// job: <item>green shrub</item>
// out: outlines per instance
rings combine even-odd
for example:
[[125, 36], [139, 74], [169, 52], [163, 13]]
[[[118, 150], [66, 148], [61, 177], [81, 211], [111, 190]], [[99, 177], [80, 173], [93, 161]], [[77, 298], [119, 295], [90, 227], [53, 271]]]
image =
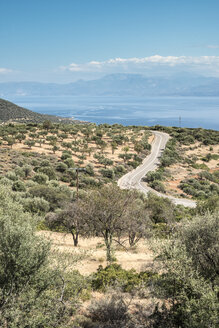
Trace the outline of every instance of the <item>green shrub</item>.
[[163, 178], [163, 172], [160, 170], [156, 170], [158, 171], [149, 171], [146, 176], [146, 177], [143, 178], [144, 181], [148, 182], [152, 182], [156, 180], [162, 180]]
[[76, 181], [75, 180], [71, 180], [70, 182], [70, 186], [73, 187], [77, 186], [76, 185]]
[[71, 151], [63, 151], [61, 158], [63, 160], [65, 160], [69, 158], [72, 158], [72, 154]]
[[196, 169], [200, 169], [207, 170], [209, 169], [207, 165], [203, 163], [199, 164], [198, 163], [194, 163], [193, 165], [192, 163], [192, 167]]
[[150, 279], [156, 275], [150, 272], [145, 272], [137, 273], [134, 269], [128, 270], [123, 269], [119, 264], [111, 264], [104, 268], [100, 265], [96, 273], [91, 276], [91, 285], [94, 290], [106, 291], [107, 288], [111, 286], [117, 286], [121, 287], [123, 291], [127, 292], [131, 292], [137, 287], [143, 285], [147, 285]]
[[61, 162], [59, 162], [56, 167], [56, 169], [57, 171], [62, 173], [66, 171], [68, 168], [68, 167], [65, 163]]
[[151, 182], [150, 181], [149, 186], [159, 192], [164, 193], [166, 192], [165, 187], [162, 182], [158, 181], [159, 180], [155, 180]]
[[46, 165], [46, 167], [49, 166], [50, 166], [50, 161], [46, 159], [44, 160], [42, 160], [42, 162], [40, 164], [41, 167], [45, 167]]
[[43, 185], [38, 185], [29, 189], [29, 193], [33, 196], [43, 198], [49, 202], [50, 206], [50, 210], [52, 211], [59, 207], [62, 203], [69, 200], [71, 196], [70, 193], [67, 193], [66, 190], [60, 190], [60, 188], [56, 188], [51, 186]]
[[120, 173], [125, 173], [126, 171], [125, 167], [122, 165], [118, 165], [116, 166], [115, 166], [114, 170], [115, 174]]
[[167, 142], [166, 147], [162, 155], [160, 162], [161, 166], [164, 167], [169, 166], [175, 163], [180, 160], [179, 152], [177, 151], [176, 144], [176, 140], [172, 139]]
[[93, 186], [97, 186], [99, 185], [99, 181], [91, 177], [82, 177], [80, 180], [81, 182], [87, 185]]
[[22, 178], [25, 178], [25, 174], [23, 168], [19, 167], [17, 167], [16, 166], [15, 171], [16, 176], [18, 176]]
[[56, 175], [54, 168], [50, 166], [42, 166], [44, 167], [40, 167], [37, 171], [37, 172], [42, 173], [48, 176], [49, 180], [55, 180], [57, 178]]
[[202, 172], [200, 173], [199, 174], [199, 179], [192, 178], [183, 180], [180, 184], [179, 186], [183, 191], [185, 193], [199, 199], [206, 199], [215, 195], [219, 195], [219, 189], [218, 185], [214, 183], [210, 183], [209, 180], [212, 181], [212, 180], [216, 182], [218, 181], [216, 176], [207, 172]]
[[9, 179], [6, 177], [1, 177], [0, 181], [0, 185], [8, 186], [12, 186], [13, 185], [13, 181]]
[[59, 182], [56, 180], [51, 180], [46, 184], [50, 187], [55, 187], [53, 188], [59, 187]]
[[70, 177], [67, 175], [63, 175], [60, 177], [60, 181], [67, 183], [69, 183], [71, 181], [71, 177]]
[[75, 165], [74, 160], [72, 158], [68, 158], [64, 160], [64, 162], [68, 167], [69, 168], [73, 168]]
[[32, 180], [27, 180], [26, 183], [26, 187], [29, 188], [33, 187], [37, 185], [37, 183]]
[[141, 164], [143, 160], [142, 159], [142, 158], [135, 154], [134, 153], [133, 160], [139, 164]]
[[134, 168], [134, 169], [138, 167], [139, 165], [140, 164], [136, 161], [128, 161], [127, 164], [128, 165]]
[[7, 171], [6, 178], [11, 180], [14, 181], [18, 180], [18, 178], [15, 172], [11, 171], [9, 171], [8, 173]]
[[42, 214], [48, 212], [50, 207], [48, 202], [44, 199], [39, 197], [35, 197], [31, 198], [29, 196], [28, 198], [24, 198], [21, 203], [22, 203], [24, 210], [33, 213]]
[[48, 180], [48, 176], [46, 174], [42, 173], [36, 173], [32, 179], [33, 181], [38, 183], [39, 184], [46, 184], [46, 183]]
[[91, 287], [89, 283], [88, 279], [81, 274], [76, 270], [71, 271], [66, 274], [66, 280], [67, 282], [66, 287], [64, 291], [64, 295], [66, 299], [79, 298], [83, 301], [89, 300], [91, 296]]
[[22, 168], [25, 175], [25, 179], [26, 178], [31, 175], [32, 171], [32, 166], [31, 166], [27, 164], [25, 164]]
[[102, 175], [102, 176], [107, 178], [112, 179], [114, 178], [114, 171], [111, 169], [101, 169], [100, 172]]
[[219, 252], [218, 246], [219, 230], [218, 212], [212, 215], [206, 214], [202, 216], [195, 217], [191, 220], [184, 220], [175, 233], [170, 239], [157, 243], [155, 248], [158, 253], [156, 259], [163, 264], [163, 272], [155, 282], [156, 294], [160, 299], [164, 299], [162, 306], [156, 308], [152, 317], [154, 323], [151, 327], [160, 327], [205, 328], [216, 328], [218, 325], [218, 278]]
[[26, 191], [26, 187], [23, 181], [19, 180], [16, 181], [15, 180], [12, 186], [12, 190], [15, 191], [22, 192]]
[[95, 175], [94, 170], [94, 169], [93, 165], [89, 163], [88, 165], [87, 163], [87, 166], [85, 168], [87, 174], [91, 176], [94, 176]]

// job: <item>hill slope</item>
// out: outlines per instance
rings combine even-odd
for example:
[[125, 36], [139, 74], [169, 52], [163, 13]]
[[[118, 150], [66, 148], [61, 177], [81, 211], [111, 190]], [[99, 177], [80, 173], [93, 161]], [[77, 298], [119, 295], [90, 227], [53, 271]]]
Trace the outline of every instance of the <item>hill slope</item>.
[[64, 118], [56, 116], [50, 115], [40, 114], [24, 108], [20, 107], [13, 103], [6, 100], [0, 98], [0, 121], [5, 122], [22, 122], [29, 123], [27, 122], [40, 123], [46, 121], [44, 120], [49, 120], [52, 122], [60, 123], [59, 122], [65, 123], [66, 122], [70, 123], [75, 121], [69, 118]]

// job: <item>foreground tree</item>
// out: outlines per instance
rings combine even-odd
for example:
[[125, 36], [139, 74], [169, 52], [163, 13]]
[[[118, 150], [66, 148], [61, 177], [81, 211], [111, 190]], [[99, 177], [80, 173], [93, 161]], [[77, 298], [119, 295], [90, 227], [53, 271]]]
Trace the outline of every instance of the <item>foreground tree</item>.
[[[22, 308], [24, 311], [23, 315], [25, 316], [25, 304], [29, 310], [33, 304], [29, 304], [39, 295], [39, 298], [48, 286], [47, 275], [47, 269], [49, 246], [42, 238], [35, 236], [34, 231], [30, 224], [30, 217], [23, 213], [21, 206], [13, 202], [7, 189], [1, 189], [0, 196], [0, 206], [1, 210], [0, 217], [0, 309], [1, 317], [0, 322], [1, 327], [17, 327], [16, 322], [20, 323]], [[26, 298], [29, 293], [30, 303]], [[40, 283], [40, 278], [43, 281]]]
[[[112, 245], [113, 241], [120, 242], [117, 238], [128, 234], [134, 245], [140, 237], [141, 233], [137, 229], [134, 233], [136, 226], [126, 223], [130, 220], [134, 221], [138, 218], [134, 217], [140, 213], [140, 206], [138, 203], [139, 209], [136, 205], [136, 196], [133, 197], [133, 193], [121, 189], [115, 185], [107, 185], [102, 187], [99, 191], [94, 191], [84, 200], [83, 213], [91, 232], [95, 235], [103, 236], [107, 252], [106, 253], [107, 261], [111, 262], [113, 258], [112, 253]], [[130, 233], [132, 229], [133, 234]]]
[[60, 226], [64, 227], [67, 232], [71, 234], [73, 239], [74, 245], [76, 247], [78, 246], [79, 236], [80, 235], [88, 235], [90, 230], [86, 228], [86, 222], [83, 217], [82, 212], [82, 205], [80, 201], [81, 200], [79, 200], [72, 202], [65, 205], [65, 209], [57, 212], [58, 213], [48, 213], [46, 217], [46, 219], [47, 225], [51, 228], [61, 227]]
[[158, 250], [159, 248], [159, 255], [158, 260], [161, 261], [161, 270], [164, 272], [158, 281], [157, 288], [159, 298], [165, 297], [162, 312], [157, 308], [153, 316], [154, 323], [151, 327], [163, 327], [202, 328], [217, 327], [218, 323], [218, 313], [219, 309], [218, 294], [219, 286], [218, 282], [219, 272], [219, 248], [218, 244], [219, 236], [219, 222], [218, 213], [210, 215], [199, 216], [189, 221], [183, 220], [177, 233], [170, 240], [163, 242], [159, 241]]
[[[38, 327], [49, 327], [58, 328], [71, 326], [70, 314], [75, 310], [76, 300], [72, 297], [66, 300], [66, 290], [68, 287], [68, 282], [70, 279], [70, 285], [75, 285], [74, 282], [77, 277], [71, 277], [54, 265], [61, 259], [53, 253], [53, 264], [50, 263], [50, 244], [41, 237], [36, 235], [32, 217], [28, 214], [24, 213], [21, 205], [15, 202], [14, 195], [8, 187], [1, 185], [0, 194], [0, 327], [15, 328]], [[79, 289], [81, 287], [78, 281]]]
[[127, 208], [126, 216], [123, 223], [126, 228], [126, 234], [127, 234], [130, 247], [132, 247], [136, 245], [141, 239], [147, 237], [149, 234], [152, 223], [149, 217], [149, 213], [146, 207], [145, 206], [145, 200], [142, 195], [138, 192], [136, 191], [132, 191], [131, 194], [131, 198], [128, 209]]
[[158, 196], [150, 192], [149, 194], [148, 192], [148, 197], [146, 203], [146, 207], [149, 214], [149, 216], [151, 220], [154, 224], [164, 223], [168, 225], [170, 229], [172, 225], [175, 226], [174, 217], [174, 211], [175, 207], [173, 203], [169, 199], [161, 197]]

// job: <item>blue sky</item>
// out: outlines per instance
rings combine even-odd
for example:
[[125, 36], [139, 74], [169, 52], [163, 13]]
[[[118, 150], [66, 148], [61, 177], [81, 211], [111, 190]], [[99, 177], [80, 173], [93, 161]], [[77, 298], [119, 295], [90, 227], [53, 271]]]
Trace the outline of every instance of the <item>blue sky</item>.
[[148, 75], [187, 71], [213, 76], [219, 76], [219, 0], [42, 0], [0, 0], [0, 11], [1, 15], [0, 24], [0, 82], [9, 81], [16, 81], [69, 82], [80, 78], [89, 79], [112, 73], [139, 73]]

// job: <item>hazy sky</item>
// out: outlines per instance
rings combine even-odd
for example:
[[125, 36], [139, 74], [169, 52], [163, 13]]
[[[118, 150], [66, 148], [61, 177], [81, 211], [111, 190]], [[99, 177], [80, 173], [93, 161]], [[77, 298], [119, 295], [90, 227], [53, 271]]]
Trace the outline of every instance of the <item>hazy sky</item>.
[[169, 72], [190, 71], [200, 74], [219, 76], [219, 0], [0, 0], [0, 82], [7, 81], [20, 81], [25, 80], [34, 81], [69, 82], [81, 78], [93, 78], [107, 74], [120, 72], [133, 73], [139, 73], [147, 75], [160, 74], [165, 74]]

